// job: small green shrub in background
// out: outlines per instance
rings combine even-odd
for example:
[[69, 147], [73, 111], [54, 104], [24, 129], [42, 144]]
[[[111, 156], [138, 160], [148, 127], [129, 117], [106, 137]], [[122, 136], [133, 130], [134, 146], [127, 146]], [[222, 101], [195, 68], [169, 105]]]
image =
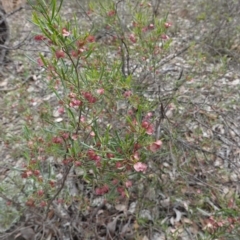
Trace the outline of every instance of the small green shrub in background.
[[206, 29], [202, 39], [204, 43], [203, 48], [209, 56], [227, 56], [233, 58], [237, 61], [238, 57], [235, 50], [239, 51], [238, 47], [239, 43], [239, 13], [240, 7], [239, 2], [234, 0], [228, 1], [220, 0], [208, 2], [204, 0], [200, 0], [198, 3], [198, 13], [196, 18], [205, 25]]

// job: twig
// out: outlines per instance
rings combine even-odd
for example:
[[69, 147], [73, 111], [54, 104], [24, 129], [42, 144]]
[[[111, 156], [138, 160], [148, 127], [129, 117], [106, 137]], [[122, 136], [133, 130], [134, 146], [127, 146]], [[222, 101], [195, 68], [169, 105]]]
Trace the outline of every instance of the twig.
[[19, 11], [23, 9], [22, 5], [21, 7], [20, 7], [13, 11], [9, 13], [4, 15], [4, 17], [2, 17], [1, 21], [0, 19], [0, 24], [2, 24], [6, 19], [14, 14]]
[[172, 54], [167, 57], [160, 62], [158, 67], [161, 67], [172, 60], [173, 59], [180, 55], [186, 51], [191, 47], [191, 44], [189, 44], [189, 45], [179, 51], [174, 54]]
[[11, 47], [1, 44], [0, 45], [0, 49], [13, 50], [19, 49], [20, 47], [24, 45], [25, 41], [27, 40], [30, 35], [30, 34], [29, 32], [28, 36], [23, 39], [20, 43], [15, 46]]
[[22, 82], [16, 86], [11, 88], [8, 88], [0, 89], [0, 92], [8, 92], [16, 90], [20, 87], [21, 87], [29, 81], [32, 77], [33, 76], [30, 76], [28, 77]]
[[48, 217], [48, 213], [51, 205], [58, 195], [59, 195], [63, 188], [67, 179], [69, 173], [72, 167], [72, 166], [73, 165], [69, 166], [63, 178], [61, 185], [55, 194], [48, 203], [47, 209], [46, 211], [46, 215], [44, 220], [45, 222]]

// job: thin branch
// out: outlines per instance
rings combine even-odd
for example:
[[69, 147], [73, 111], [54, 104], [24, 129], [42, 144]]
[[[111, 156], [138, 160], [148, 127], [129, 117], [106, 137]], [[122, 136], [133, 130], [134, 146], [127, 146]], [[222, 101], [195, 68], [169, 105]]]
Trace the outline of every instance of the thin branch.
[[62, 181], [61, 185], [55, 194], [48, 203], [47, 209], [46, 211], [46, 215], [44, 220], [46, 221], [47, 217], [48, 219], [48, 214], [50, 207], [53, 202], [57, 197], [60, 193], [64, 187], [66, 181], [69, 173], [71, 169], [72, 165], [67, 168], [69, 169], [67, 169]]
[[10, 47], [2, 44], [0, 44], [0, 49], [12, 50], [16, 50], [20, 48], [20, 47], [24, 45], [25, 41], [29, 38], [30, 34], [29, 32], [28, 36], [23, 39], [20, 43], [15, 46]]

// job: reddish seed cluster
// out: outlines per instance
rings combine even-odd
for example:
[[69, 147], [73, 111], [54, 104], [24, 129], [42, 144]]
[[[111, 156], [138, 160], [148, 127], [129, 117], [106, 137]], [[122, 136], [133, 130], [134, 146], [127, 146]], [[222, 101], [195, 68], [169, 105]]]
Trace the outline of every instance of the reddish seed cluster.
[[69, 139], [70, 134], [66, 132], [62, 132], [61, 135], [61, 137], [65, 140]]
[[63, 139], [60, 137], [56, 136], [52, 138], [52, 143], [58, 144], [62, 144], [63, 143]]
[[96, 90], [97, 94], [101, 95], [104, 94], [104, 90], [105, 89], [101, 88]]
[[42, 190], [38, 190], [37, 193], [38, 197], [42, 197], [44, 195], [44, 191], [41, 189]]
[[61, 116], [65, 111], [64, 107], [60, 106], [59, 108], [58, 106], [58, 112]]
[[79, 55], [79, 51], [73, 50], [71, 50], [71, 56], [75, 58], [77, 58]]
[[26, 203], [26, 206], [31, 207], [35, 207], [35, 203], [34, 199], [30, 198], [29, 198]]
[[170, 37], [165, 34], [162, 34], [161, 38], [164, 40], [168, 40], [169, 38]]
[[21, 175], [22, 178], [28, 178], [33, 175], [33, 172], [30, 170], [25, 170]]
[[115, 15], [116, 15], [116, 11], [115, 10], [111, 10], [106, 14], [110, 17], [111, 17]]
[[155, 152], [159, 150], [160, 149], [162, 145], [162, 141], [160, 140], [156, 140], [158, 141], [151, 143], [153, 144], [150, 144], [148, 148], [151, 152]]
[[154, 28], [154, 24], [149, 24], [148, 29], [149, 30], [153, 30]]
[[95, 37], [91, 35], [90, 35], [84, 40], [80, 40], [76, 42], [76, 48], [77, 48], [76, 50], [72, 50], [71, 52], [71, 56], [76, 57], [78, 57], [87, 50], [87, 47], [85, 45], [87, 42], [91, 42], [89, 43], [95, 42]]
[[123, 166], [121, 162], [116, 162], [115, 165], [116, 168], [118, 169], [122, 167]]
[[66, 158], [62, 161], [64, 165], [68, 165], [69, 163], [73, 162], [73, 158], [69, 157], [70, 158]]
[[40, 207], [42, 207], [43, 208], [47, 206], [47, 205], [46, 201], [41, 201], [40, 203]]
[[66, 37], [70, 36], [71, 33], [65, 28], [63, 28], [62, 30], [62, 34], [65, 38]]
[[165, 28], [168, 28], [172, 26], [172, 24], [168, 22], [167, 22], [164, 24]]
[[55, 53], [55, 55], [57, 59], [64, 58], [65, 57], [65, 53], [61, 50], [57, 50]]
[[39, 67], [43, 67], [44, 65], [44, 64], [41, 58], [38, 58], [37, 61]]
[[152, 24], [148, 25], [150, 26], [146, 26], [142, 28], [142, 32], [145, 33], [146, 32], [154, 29], [154, 25]]
[[110, 153], [107, 153], [106, 155], [108, 159], [114, 158], [114, 154]]
[[73, 99], [77, 97], [76, 93], [70, 92], [68, 96], [70, 96], [68, 97]]
[[[86, 40], [80, 40], [76, 42], [76, 48], [77, 48], [76, 50], [72, 50], [71, 52], [71, 56], [74, 57], [78, 57], [87, 49], [83, 46], [86, 44]], [[87, 41], [92, 42], [94, 42], [95, 41], [93, 37], [92, 39], [92, 36], [88, 36], [88, 37]]]
[[79, 49], [83, 47], [86, 43], [86, 41], [84, 40], [79, 40], [79, 42], [78, 40], [76, 44]]
[[78, 139], [78, 135], [76, 134], [72, 134], [71, 137], [72, 140], [76, 141]]
[[71, 99], [71, 100], [69, 104], [70, 107], [78, 107], [82, 105], [82, 101], [81, 101], [78, 99]]
[[202, 229], [205, 229], [211, 232], [214, 232], [220, 228], [224, 227], [224, 228], [228, 227], [227, 228], [228, 231], [232, 231], [233, 228], [234, 230], [234, 224], [237, 222], [239, 222], [239, 218], [232, 218], [230, 217], [226, 219], [217, 219], [213, 216], [210, 216], [208, 219], [204, 220], [205, 224], [204, 228]]
[[70, 93], [68, 94], [70, 95], [68, 95], [70, 99], [69, 106], [72, 107], [78, 107], [82, 105], [82, 101], [78, 99], [76, 94], [72, 92]]
[[134, 152], [133, 156], [132, 154], [132, 159], [136, 162], [137, 160], [138, 162], [140, 158], [139, 153], [140, 152]]
[[88, 156], [90, 160], [95, 160], [93, 161], [100, 162], [101, 161], [101, 157], [95, 153], [95, 151], [91, 149], [90, 148], [87, 152], [87, 156]]
[[114, 185], [116, 185], [120, 182], [119, 181], [118, 179], [114, 179], [110, 182]]
[[123, 95], [125, 98], [129, 98], [132, 94], [132, 91], [128, 90], [124, 92]]
[[95, 194], [98, 195], [103, 195], [107, 193], [108, 193], [109, 189], [110, 188], [106, 185], [105, 185], [102, 187], [96, 188], [95, 190]]
[[91, 35], [90, 34], [87, 38], [87, 41], [93, 43], [91, 42], [95, 42], [95, 37]]
[[76, 167], [79, 167], [83, 164], [79, 161], [75, 161], [74, 164]]
[[128, 188], [132, 187], [133, 183], [132, 185], [132, 181], [129, 180], [125, 182], [126, 189], [127, 188]]
[[134, 152], [135, 152], [140, 149], [141, 149], [142, 146], [140, 145], [142, 144], [136, 143], [134, 145]]
[[33, 170], [33, 175], [37, 177], [40, 176], [40, 171], [38, 170]]
[[129, 38], [132, 43], [136, 43], [137, 42], [137, 38], [136, 38], [135, 34], [131, 34], [130, 33]]
[[123, 187], [117, 187], [117, 192], [122, 196], [120, 197], [125, 198], [126, 197], [125, 188]]
[[141, 125], [143, 129], [144, 128], [145, 129], [147, 134], [150, 135], [152, 135], [154, 131], [154, 127], [153, 124], [152, 124], [147, 121], [143, 121]]
[[141, 172], [145, 173], [147, 169], [147, 165], [141, 162], [138, 162], [134, 164], [134, 167], [135, 171], [140, 172]]
[[28, 170], [23, 171], [21, 175], [22, 178], [28, 178], [32, 176], [39, 177], [40, 177], [40, 171], [38, 170], [32, 170], [26, 169]]
[[53, 189], [55, 186], [56, 182], [53, 180], [49, 180], [49, 184]]
[[89, 92], [83, 92], [83, 95], [86, 100], [90, 103], [94, 103], [98, 100]]
[[42, 41], [47, 39], [42, 35], [36, 35], [34, 38], [35, 41]]

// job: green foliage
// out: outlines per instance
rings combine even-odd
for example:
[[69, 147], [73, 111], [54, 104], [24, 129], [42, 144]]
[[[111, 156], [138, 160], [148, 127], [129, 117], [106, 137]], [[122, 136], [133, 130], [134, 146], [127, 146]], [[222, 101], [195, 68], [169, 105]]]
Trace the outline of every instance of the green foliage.
[[[161, 141], [154, 136], [154, 116], [149, 113], [155, 109], [156, 101], [151, 101], [143, 94], [144, 88], [139, 87], [132, 67], [134, 56], [138, 50], [139, 59], [143, 57], [151, 57], [150, 67], [154, 68], [155, 62], [161, 59], [161, 54], [157, 55], [155, 51], [160, 41], [163, 49], [162, 54], [168, 50], [170, 42], [161, 39], [162, 35], [166, 33], [167, 29], [164, 24], [166, 19], [153, 18], [146, 14], [149, 10], [146, 4], [137, 6], [140, 10], [136, 12], [131, 1], [127, 2], [130, 11], [127, 16], [131, 15], [135, 25], [129, 29], [122, 21], [121, 9], [112, 1], [98, 1], [91, 1], [89, 5], [93, 15], [111, 29], [112, 35], [108, 45], [98, 42], [91, 31], [94, 26], [84, 30], [78, 28], [77, 19], [70, 21], [62, 18], [60, 9], [63, 1], [52, 0], [50, 5], [41, 0], [37, 0], [37, 5], [33, 4], [33, 22], [39, 29], [41, 35], [36, 36], [37, 40], [45, 41], [52, 53], [47, 57], [40, 55], [39, 60], [46, 70], [49, 88], [55, 95], [59, 103], [58, 110], [62, 120], [56, 123], [51, 116], [51, 106], [42, 106], [41, 110], [42, 128], [31, 135], [26, 126], [27, 141], [34, 143], [29, 145], [28, 155], [34, 159], [41, 155], [40, 160], [29, 162], [25, 172], [30, 171], [25, 177], [29, 177], [42, 186], [50, 181], [59, 182], [56, 178], [58, 173], [49, 169], [49, 174], [45, 175], [44, 179], [34, 176], [33, 171], [40, 170], [41, 176], [46, 169], [42, 165], [52, 165], [48, 161], [52, 156], [65, 170], [65, 181], [70, 169], [83, 173], [83, 178], [93, 187], [96, 195], [108, 195], [111, 200], [117, 194], [128, 196], [128, 187], [124, 187], [117, 192], [117, 186], [124, 186], [127, 181], [135, 182], [142, 174], [146, 174], [149, 152], [158, 150], [161, 146]], [[60, 190], [52, 183], [52, 189], [45, 186], [45, 190], [50, 191], [52, 196]], [[46, 160], [46, 164], [42, 162], [41, 158]], [[47, 205], [51, 204], [52, 198]], [[139, 170], [136, 166], [141, 166]], [[112, 185], [113, 180], [116, 184]]]

